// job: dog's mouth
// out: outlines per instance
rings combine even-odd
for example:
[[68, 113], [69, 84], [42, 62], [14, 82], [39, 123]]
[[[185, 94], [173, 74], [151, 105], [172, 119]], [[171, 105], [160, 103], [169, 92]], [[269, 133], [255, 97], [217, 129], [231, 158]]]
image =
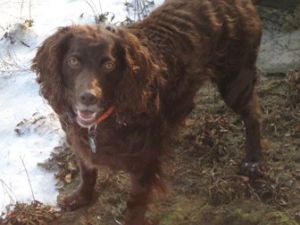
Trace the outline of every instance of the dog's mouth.
[[78, 109], [76, 113], [77, 115], [76, 119], [78, 124], [83, 127], [88, 127], [92, 126], [95, 122], [98, 114], [98, 112], [89, 111], [85, 110], [86, 111], [80, 111]]
[[78, 125], [84, 128], [91, 128], [92, 126], [96, 126], [109, 117], [115, 112], [115, 107], [113, 104], [109, 106], [106, 107], [93, 105], [91, 106], [84, 106], [79, 104], [73, 108], [73, 113], [74, 111], [76, 121]]

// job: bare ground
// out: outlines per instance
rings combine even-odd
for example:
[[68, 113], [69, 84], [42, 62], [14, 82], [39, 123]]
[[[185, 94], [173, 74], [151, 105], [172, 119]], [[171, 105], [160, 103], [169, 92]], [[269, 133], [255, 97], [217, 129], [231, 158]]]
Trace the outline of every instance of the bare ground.
[[[197, 106], [186, 121], [178, 137], [173, 142], [174, 155], [165, 166], [170, 189], [167, 194], [157, 196], [151, 205], [147, 217], [157, 225], [295, 225], [300, 224], [300, 72], [294, 72], [284, 76], [278, 75], [261, 81], [258, 90], [261, 100], [263, 114], [262, 125], [264, 156], [269, 169], [264, 177], [253, 182], [247, 177], [238, 174], [239, 165], [244, 155], [244, 130], [241, 120], [226, 107], [213, 87], [204, 88], [200, 91], [195, 100]], [[18, 204], [0, 223], [4, 225], [96, 225], [117, 225], [121, 221], [126, 205], [129, 187], [129, 180], [127, 175], [122, 172], [114, 173], [104, 168], [99, 175], [96, 194], [93, 203], [89, 206], [74, 212], [58, 212], [37, 202], [30, 205]], [[57, 168], [58, 185], [61, 194], [70, 192], [78, 185], [78, 170], [71, 152], [68, 148], [60, 147], [55, 150], [51, 159], [41, 165], [49, 169]]]

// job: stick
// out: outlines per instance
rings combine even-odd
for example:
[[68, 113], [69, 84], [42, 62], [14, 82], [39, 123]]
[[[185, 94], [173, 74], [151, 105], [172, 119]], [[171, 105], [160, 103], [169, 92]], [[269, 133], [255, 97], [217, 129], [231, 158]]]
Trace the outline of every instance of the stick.
[[35, 198], [33, 191], [33, 190], [30, 178], [26, 167], [24, 162], [22, 158], [20, 157], [22, 163], [26, 173], [27, 178], [31, 191], [32, 196], [34, 203], [36, 201]]
[[12, 190], [4, 181], [5, 180], [0, 179], [0, 183], [2, 184], [3, 191], [7, 194], [12, 202], [16, 202], [16, 197]]

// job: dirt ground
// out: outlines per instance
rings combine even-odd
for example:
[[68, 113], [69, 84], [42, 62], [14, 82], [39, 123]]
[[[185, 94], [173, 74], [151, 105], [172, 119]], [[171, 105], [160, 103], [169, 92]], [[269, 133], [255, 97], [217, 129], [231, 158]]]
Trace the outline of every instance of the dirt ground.
[[[258, 90], [263, 111], [262, 122], [264, 156], [268, 169], [265, 177], [251, 182], [249, 178], [238, 174], [239, 165], [244, 155], [244, 130], [242, 120], [226, 107], [213, 86], [209, 85], [201, 90], [195, 99], [196, 107], [187, 119], [178, 137], [172, 143], [174, 153], [165, 166], [165, 171], [168, 176], [169, 190], [167, 194], [157, 196], [150, 206], [147, 217], [157, 225], [295, 225], [300, 224], [300, 71], [287, 74], [278, 74], [261, 80]], [[121, 224], [129, 188], [128, 176], [122, 172], [114, 173], [104, 168], [99, 175], [94, 202], [89, 206], [74, 212], [62, 213], [36, 202], [30, 205], [18, 204], [14, 210], [8, 214], [5, 220], [0, 221], [4, 225], [42, 224], [49, 225], [116, 225]], [[71, 151], [63, 146], [55, 149], [51, 160], [41, 165], [49, 169], [57, 169], [58, 184], [61, 194], [72, 191], [78, 184], [78, 170]]]

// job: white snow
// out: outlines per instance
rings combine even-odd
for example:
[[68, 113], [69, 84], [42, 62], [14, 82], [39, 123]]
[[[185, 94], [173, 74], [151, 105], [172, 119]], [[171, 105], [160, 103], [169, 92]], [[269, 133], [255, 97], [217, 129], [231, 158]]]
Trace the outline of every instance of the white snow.
[[29, 133], [18, 137], [14, 130], [17, 124], [25, 118], [30, 118], [35, 112], [39, 112], [44, 115], [48, 116], [50, 112], [50, 108], [44, 103], [38, 93], [38, 88], [35, 82], [33, 74], [29, 72], [20, 72], [7, 76], [1, 75], [0, 82], [0, 125], [1, 123], [0, 132], [0, 159], [0, 211], [3, 211], [5, 206], [9, 203], [14, 203], [15, 201], [26, 202], [33, 200], [31, 196], [31, 189], [26, 175], [25, 168], [26, 168], [30, 179], [35, 198], [40, 201], [53, 204], [55, 200], [54, 196], [56, 195], [54, 175], [44, 171], [37, 167], [37, 163], [46, 159], [53, 148], [59, 144], [60, 139], [63, 135], [59, 128], [57, 121], [52, 121], [52, 126], [51, 130], [55, 130], [57, 132], [45, 132], [40, 135], [33, 133]]
[[[64, 135], [57, 120], [53, 114], [52, 110], [39, 94], [39, 88], [35, 81], [35, 75], [30, 70], [30, 63], [35, 54], [37, 48], [47, 36], [51, 35], [58, 27], [81, 23], [94, 23], [94, 13], [90, 5], [93, 5], [95, 13], [112, 12], [115, 16], [114, 22], [118, 23], [124, 20], [126, 16], [124, 5], [124, 0], [22, 0], [0, 0], [0, 12], [1, 16], [0, 25], [0, 120], [0, 213], [6, 211], [6, 206], [17, 202], [32, 202], [31, 185], [35, 199], [44, 203], [55, 205], [57, 193], [55, 186], [54, 174], [46, 171], [36, 165], [37, 163], [45, 161], [49, 156], [54, 147], [60, 145]], [[20, 136], [15, 131], [16, 125], [22, 121], [42, 117], [38, 129], [29, 129]], [[23, 30], [22, 25], [26, 19], [34, 19], [33, 27]], [[7, 31], [14, 32], [10, 34], [14, 39], [2, 38]], [[155, 0], [156, 5], [162, 4], [163, 0]]]

